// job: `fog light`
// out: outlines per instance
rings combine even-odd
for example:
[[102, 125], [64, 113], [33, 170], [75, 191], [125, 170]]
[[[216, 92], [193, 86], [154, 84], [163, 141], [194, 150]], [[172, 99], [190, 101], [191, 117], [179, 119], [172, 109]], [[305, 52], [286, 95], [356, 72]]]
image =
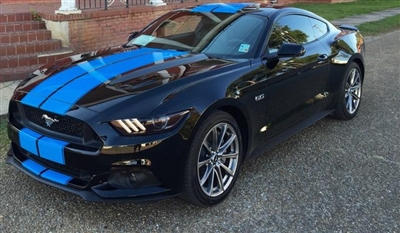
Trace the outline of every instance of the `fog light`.
[[110, 185], [116, 188], [133, 188], [135, 185], [137, 181], [137, 177], [135, 173], [128, 171], [121, 171], [119, 172], [115, 172], [111, 173], [111, 174], [108, 181]]
[[161, 184], [151, 171], [142, 167], [132, 167], [130, 168], [114, 168], [109, 176], [108, 183], [115, 188], [120, 189], [138, 188], [143, 187], [156, 186]]

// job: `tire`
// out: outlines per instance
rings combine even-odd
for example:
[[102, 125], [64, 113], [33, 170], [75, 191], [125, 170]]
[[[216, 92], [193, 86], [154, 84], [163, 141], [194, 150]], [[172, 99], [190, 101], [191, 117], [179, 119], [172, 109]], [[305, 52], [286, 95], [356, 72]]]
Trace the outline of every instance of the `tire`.
[[339, 119], [344, 120], [349, 120], [355, 117], [359, 109], [361, 101], [362, 89], [363, 80], [362, 73], [358, 65], [353, 62], [348, 67], [345, 74], [341, 88], [335, 110], [332, 117]]
[[181, 198], [191, 203], [201, 206], [209, 206], [214, 205], [224, 200], [232, 189], [239, 174], [242, 160], [242, 141], [239, 127], [233, 117], [227, 113], [222, 111], [216, 111], [204, 119], [200, 124], [196, 133], [193, 138], [186, 164], [183, 180], [183, 189]]

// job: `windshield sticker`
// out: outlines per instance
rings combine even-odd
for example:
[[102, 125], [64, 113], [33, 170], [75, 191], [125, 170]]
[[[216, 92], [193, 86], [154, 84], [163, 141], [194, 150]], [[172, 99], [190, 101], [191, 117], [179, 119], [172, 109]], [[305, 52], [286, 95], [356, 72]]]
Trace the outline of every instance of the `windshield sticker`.
[[155, 37], [147, 35], [141, 35], [133, 41], [133, 44], [144, 46], [145, 46], [149, 43], [155, 39]]
[[248, 44], [241, 44], [238, 51], [240, 52], [247, 53], [249, 51], [250, 45]]

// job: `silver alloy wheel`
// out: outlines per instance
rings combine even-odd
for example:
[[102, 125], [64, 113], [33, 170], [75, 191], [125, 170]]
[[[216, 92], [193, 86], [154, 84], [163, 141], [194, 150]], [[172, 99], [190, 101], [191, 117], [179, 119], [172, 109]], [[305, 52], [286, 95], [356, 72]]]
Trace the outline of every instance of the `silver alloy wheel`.
[[353, 68], [349, 73], [346, 82], [345, 91], [345, 95], [346, 109], [349, 114], [354, 114], [357, 110], [358, 109], [361, 98], [361, 96], [362, 84], [360, 71], [356, 68]]
[[230, 125], [226, 123], [219, 123], [210, 129], [203, 141], [198, 156], [198, 162], [197, 171], [199, 184], [204, 194], [210, 197], [216, 197], [222, 194], [231, 184], [238, 167], [239, 149], [239, 141], [235, 129]]

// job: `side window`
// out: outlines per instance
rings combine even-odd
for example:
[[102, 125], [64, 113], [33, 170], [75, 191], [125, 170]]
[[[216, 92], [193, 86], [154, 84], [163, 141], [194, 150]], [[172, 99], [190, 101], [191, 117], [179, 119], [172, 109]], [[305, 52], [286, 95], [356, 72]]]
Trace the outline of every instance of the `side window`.
[[289, 15], [281, 18], [275, 23], [272, 33], [268, 43], [269, 51], [271, 53], [277, 52], [280, 46], [285, 43], [289, 43], [304, 44], [315, 40], [314, 31], [311, 25], [309, 18], [305, 16], [297, 15]]
[[312, 18], [310, 18], [311, 26], [313, 30], [315, 38], [316, 39], [320, 38], [328, 32], [328, 28], [326, 24], [316, 19]]

